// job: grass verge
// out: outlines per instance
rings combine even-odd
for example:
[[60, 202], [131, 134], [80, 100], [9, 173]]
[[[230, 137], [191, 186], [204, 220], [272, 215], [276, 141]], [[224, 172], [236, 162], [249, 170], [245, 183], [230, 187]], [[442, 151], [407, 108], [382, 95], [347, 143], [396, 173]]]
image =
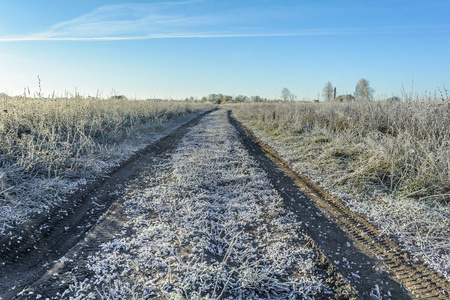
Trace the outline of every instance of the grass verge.
[[89, 180], [102, 175], [110, 168], [131, 156], [134, 152], [167, 133], [197, 114], [210, 108], [208, 105], [174, 101], [141, 101], [121, 99], [98, 99], [77, 97], [51, 100], [16, 98], [3, 98], [0, 105], [0, 235], [24, 222], [35, 214], [40, 214], [64, 200], [64, 196]]
[[288, 103], [236, 105], [233, 110], [235, 115], [247, 126], [253, 129], [258, 137], [271, 146], [293, 166], [296, 171], [309, 177], [345, 201], [352, 210], [366, 214], [372, 222], [378, 225], [382, 233], [396, 238], [402, 243], [403, 247], [414, 255], [421, 256], [433, 268], [450, 278], [450, 209], [448, 205], [450, 180], [450, 118], [448, 101], [434, 101], [427, 99], [422, 101], [410, 101], [398, 103], [363, 102], [345, 103]]

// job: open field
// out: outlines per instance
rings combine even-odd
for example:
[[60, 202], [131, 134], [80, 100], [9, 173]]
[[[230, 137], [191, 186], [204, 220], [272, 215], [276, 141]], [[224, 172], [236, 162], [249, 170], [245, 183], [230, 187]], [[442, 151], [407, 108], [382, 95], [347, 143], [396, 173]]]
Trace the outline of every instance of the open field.
[[169, 147], [157, 156], [150, 156], [141, 176], [127, 186], [124, 195], [88, 234], [86, 239], [78, 244], [34, 284], [22, 291], [18, 291], [18, 300], [36, 296], [55, 299], [95, 299], [101, 297], [108, 299], [151, 298], [166, 299], [216, 299], [221, 297], [231, 299], [264, 299], [327, 298], [339, 295], [345, 298], [351, 297], [354, 292], [326, 259], [323, 254], [305, 234], [293, 213], [286, 209], [256, 161], [247, 153], [232, 126], [227, 121], [227, 114], [223, 110], [205, 117], [198, 125], [158, 146], [160, 150]]
[[[123, 100], [115, 100], [117, 105], [110, 105], [113, 116], [126, 112], [129, 121], [115, 128], [107, 112], [89, 118], [112, 130], [92, 136], [87, 125], [79, 129], [81, 136], [92, 141], [94, 151], [67, 155], [67, 161], [77, 157], [79, 165], [51, 164], [46, 161], [27, 171], [23, 165], [16, 167], [24, 183], [42, 180], [59, 181], [61, 188], [54, 195], [39, 212], [44, 215], [36, 229], [28, 228], [4, 244], [0, 269], [0, 298], [7, 299], [275, 299], [410, 299], [426, 297], [446, 299], [450, 293], [448, 273], [449, 210], [442, 175], [415, 190], [408, 190], [412, 171], [404, 171], [401, 178], [385, 174], [387, 181], [360, 169], [369, 160], [376, 168], [377, 162], [364, 151], [375, 151], [368, 145], [388, 145], [398, 152], [396, 138], [410, 138], [417, 146], [421, 140], [439, 142], [429, 149], [440, 163], [446, 158], [442, 151], [448, 151], [447, 127], [434, 124], [436, 132], [427, 136], [418, 133], [427, 124], [418, 121], [413, 130], [383, 132], [368, 121], [377, 120], [397, 107], [402, 108], [402, 103], [328, 103], [303, 103], [241, 104], [206, 112], [214, 106], [174, 102], [147, 102], [161, 107], [146, 115], [148, 122], [138, 121], [143, 102], [134, 103], [136, 111], [126, 110]], [[19, 141], [30, 136], [29, 146], [38, 141], [45, 146], [51, 135], [39, 140], [40, 136], [25, 119], [20, 139], [17, 126], [5, 133]], [[76, 187], [76, 180], [97, 178], [137, 150], [141, 149], [137, 155], [85, 190]], [[336, 122], [324, 119], [333, 115], [345, 116], [346, 127], [326, 127]], [[64, 200], [62, 192], [76, 191], [73, 204]], [[10, 222], [6, 230], [19, 233], [21, 222]], [[429, 123], [448, 122], [445, 111]], [[57, 154], [63, 142], [55, 142], [56, 146], [44, 148]], [[447, 108], [441, 103], [427, 103], [436, 110]], [[76, 135], [61, 124], [54, 128], [66, 128], [66, 137]], [[400, 163], [386, 169], [394, 174]], [[318, 186], [301, 174], [306, 174], [323, 187]], [[66, 123], [53, 115], [53, 123]], [[159, 130], [155, 130], [155, 122], [162, 119]], [[170, 114], [170, 104], [176, 104], [173, 108], [178, 113]], [[91, 166], [99, 163], [104, 167], [96, 169]], [[84, 169], [83, 161], [93, 163]], [[46, 211], [50, 205], [59, 209]], [[346, 173], [348, 179], [338, 181]]]
[[[294, 215], [283, 208], [280, 197], [274, 193], [264, 173], [256, 167], [255, 162], [246, 152], [223, 111], [207, 116], [185, 136], [176, 150], [156, 159], [152, 168], [127, 189], [124, 201], [127, 219], [117, 236], [99, 246], [85, 261], [86, 274], [80, 274], [78, 264], [66, 274], [60, 274], [60, 278], [68, 278], [68, 288], [55, 297], [82, 299], [100, 297], [126, 299], [132, 297], [136, 299], [219, 299], [266, 299], [270, 297], [278, 299], [313, 299], [317, 297], [332, 297], [336, 293], [326, 281], [327, 275], [315, 265], [317, 254], [307, 245], [308, 239], [300, 230]], [[72, 279], [71, 274], [77, 274], [76, 280]]]
[[450, 54], [450, 1], [364, 1], [220, 0], [85, 1], [37, 0], [29, 1], [0, 1], [0, 300], [419, 300], [450, 300]]
[[121, 99], [66, 98], [62, 99], [46, 100], [23, 98], [9, 98], [3, 97], [0, 101], [0, 232], [1, 236], [10, 229], [25, 221], [32, 215], [41, 213], [64, 200], [64, 195], [83, 185], [89, 180], [102, 175], [108, 170], [117, 166], [139, 149], [166, 134], [195, 115], [212, 107], [211, 106], [184, 102], [168, 101], [136, 101]]
[[282, 156], [298, 173], [306, 175], [344, 201], [352, 211], [366, 215], [380, 230], [380, 234], [398, 239], [404, 249], [421, 259], [450, 279], [450, 209], [448, 205], [450, 197], [450, 113], [449, 99], [419, 99], [395, 103], [368, 102], [332, 103], [288, 103], [239, 105], [233, 109], [237, 117], [254, 131], [257, 136]]

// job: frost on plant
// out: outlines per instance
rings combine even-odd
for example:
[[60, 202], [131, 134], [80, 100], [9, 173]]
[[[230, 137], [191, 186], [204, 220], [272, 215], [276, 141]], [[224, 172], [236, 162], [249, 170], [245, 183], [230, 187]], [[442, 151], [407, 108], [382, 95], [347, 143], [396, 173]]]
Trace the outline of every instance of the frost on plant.
[[[235, 131], [227, 121], [226, 114], [220, 111], [207, 116], [185, 136], [180, 146], [170, 157], [160, 159], [156, 171], [143, 175], [138, 181], [146, 188], [135, 190], [129, 187], [126, 198], [127, 212], [130, 218], [125, 226], [128, 232], [135, 232], [130, 236], [123, 235], [103, 245], [101, 250], [90, 257], [88, 267], [95, 275], [82, 285], [84, 293], [96, 293], [105, 299], [128, 299], [132, 297], [146, 299], [154, 297], [169, 299], [311, 299], [319, 295], [334, 296], [326, 286], [320, 274], [315, 268], [313, 254], [305, 245], [307, 240], [298, 229], [300, 225], [291, 214], [283, 208], [281, 199], [273, 190], [265, 174], [242, 146]], [[81, 293], [78, 280], [66, 291], [66, 295]]]
[[36, 215], [46, 213], [50, 208], [62, 204], [65, 196], [90, 179], [104, 175], [107, 171], [130, 157], [133, 153], [166, 134], [199, 112], [207, 110], [209, 106], [201, 104], [195, 105], [181, 102], [153, 101], [136, 101], [111, 99], [107, 100], [87, 98], [46, 100], [17, 98], [7, 103], [7, 109], [3, 106], [0, 123], [0, 236], [8, 233]]
[[238, 118], [253, 130], [257, 137], [272, 147], [298, 172], [306, 175], [339, 198], [346, 202], [351, 210], [367, 215], [370, 221], [377, 225], [383, 234], [394, 237], [402, 243], [403, 249], [408, 250], [411, 254], [424, 260], [433, 268], [450, 280], [450, 208], [448, 204], [450, 180], [450, 118], [447, 99], [408, 99], [404, 102], [394, 103], [371, 102], [329, 103], [250, 104], [237, 106], [233, 111]]

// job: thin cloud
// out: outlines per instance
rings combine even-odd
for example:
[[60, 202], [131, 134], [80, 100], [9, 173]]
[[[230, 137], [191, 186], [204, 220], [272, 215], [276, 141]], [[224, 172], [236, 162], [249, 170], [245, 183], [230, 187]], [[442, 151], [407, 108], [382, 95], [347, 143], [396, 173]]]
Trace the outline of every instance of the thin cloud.
[[32, 36], [18, 37], [0, 38], [0, 42], [38, 41], [109, 41], [132, 40], [164, 39], [179, 38], [228, 38], [251, 37], [286, 37], [303, 36], [350, 35], [360, 34], [361, 30], [356, 29], [352, 30], [345, 29], [343, 30], [311, 30], [295, 32], [262, 33], [222, 33], [218, 32], [200, 33], [197, 32], [193, 33], [158, 34], [151, 34], [143, 36], [110, 36], [88, 37], [67, 37], [45, 36]]
[[[391, 34], [421, 32], [450, 32], [449, 26], [435, 27], [431, 28], [423, 27], [396, 27], [368, 29], [364, 28], [357, 28], [290, 30], [274, 29], [269, 25], [253, 21], [264, 19], [261, 14], [267, 11], [252, 11], [236, 13], [230, 11], [210, 12], [206, 14], [198, 13], [186, 13], [194, 4], [202, 2], [193, 0], [181, 2], [133, 3], [102, 6], [76, 18], [55, 24], [43, 32], [31, 35], [19, 36], [0, 37], [0, 42], [41, 41], [111, 41], [157, 39], [168, 38], [216, 38], [239, 37], [272, 37], [295, 36], [325, 36], [375, 34]], [[226, 32], [222, 28], [227, 28]]]
[[204, 23], [213, 22], [206, 16], [187, 16], [178, 12], [185, 6], [194, 2], [165, 2], [167, 3], [147, 4], [131, 4], [109, 5], [100, 7], [86, 14], [74, 19], [53, 25], [48, 31], [41, 34], [42, 37], [50, 37], [93, 38], [119, 36], [123, 37], [141, 35], [153, 34], [159, 31], [166, 31], [173, 30], [182, 26], [192, 26]]

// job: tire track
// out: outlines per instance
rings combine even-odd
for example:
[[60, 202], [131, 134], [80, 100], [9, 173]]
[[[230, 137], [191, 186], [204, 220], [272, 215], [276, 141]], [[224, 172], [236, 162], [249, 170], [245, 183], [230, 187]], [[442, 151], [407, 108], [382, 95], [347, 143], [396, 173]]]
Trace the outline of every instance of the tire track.
[[292, 179], [296, 186], [313, 201], [316, 207], [323, 211], [347, 234], [356, 242], [355, 246], [368, 255], [379, 261], [383, 268], [389, 270], [391, 279], [406, 287], [413, 298], [428, 299], [449, 299], [450, 286], [443, 275], [429, 269], [423, 261], [419, 260], [413, 260], [408, 253], [403, 252], [397, 241], [381, 234], [377, 227], [372, 224], [363, 216], [349, 210], [341, 200], [333, 196], [317, 185], [304, 175], [295, 172], [284, 159], [280, 157], [276, 151], [256, 137], [251, 130], [235, 119], [229, 111], [230, 122], [236, 126], [241, 133], [247, 135], [252, 144], [252, 147], [257, 147], [278, 167], [282, 170], [285, 175]]
[[[0, 240], [0, 287], [0, 299], [11, 299], [25, 287], [39, 279], [53, 263], [65, 255], [73, 246], [77, 244], [96, 223], [99, 219], [119, 197], [124, 184], [135, 177], [148, 165], [152, 163], [154, 157], [175, 149], [185, 134], [207, 114], [216, 109], [212, 109], [197, 116], [168, 135], [142, 149], [106, 176], [97, 180], [70, 196], [63, 206], [53, 208], [46, 216], [41, 216], [30, 222], [24, 224], [9, 235], [4, 236]], [[9, 236], [19, 237], [12, 241]]]
[[[234, 128], [228, 122], [225, 110], [206, 117], [184, 137], [178, 148], [162, 157], [155, 156], [156, 162], [135, 179], [120, 198], [96, 226], [88, 233], [87, 238], [74, 247], [42, 277], [15, 299], [28, 299], [34, 296], [51, 299], [82, 299], [100, 297], [107, 299], [156, 299], [174, 299], [181, 292], [186, 299], [243, 299], [355, 299], [355, 292], [311, 239], [304, 234], [302, 224], [295, 222], [295, 216], [284, 205], [281, 197], [274, 192], [265, 172], [248, 152]], [[124, 290], [119, 288], [127, 285], [134, 288]]]

